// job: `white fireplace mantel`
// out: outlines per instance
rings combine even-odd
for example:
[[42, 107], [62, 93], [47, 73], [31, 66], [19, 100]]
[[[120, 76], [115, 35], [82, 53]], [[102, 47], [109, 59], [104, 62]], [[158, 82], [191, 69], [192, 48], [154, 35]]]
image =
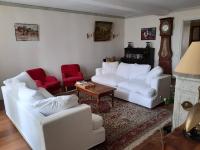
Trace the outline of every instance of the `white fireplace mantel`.
[[187, 77], [176, 76], [175, 94], [174, 104], [173, 115], [173, 129], [174, 129], [182, 124], [183, 124], [186, 119], [188, 112], [183, 109], [181, 105], [184, 101], [188, 101], [192, 103], [193, 104], [197, 103], [199, 97], [198, 88], [200, 85], [200, 79], [198, 79]]

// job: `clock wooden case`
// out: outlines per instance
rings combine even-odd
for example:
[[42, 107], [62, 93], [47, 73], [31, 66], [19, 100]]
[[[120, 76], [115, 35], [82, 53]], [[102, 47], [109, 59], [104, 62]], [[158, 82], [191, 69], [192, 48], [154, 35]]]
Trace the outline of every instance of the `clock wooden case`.
[[173, 19], [175, 18], [170, 17], [168, 18], [164, 18], [160, 19], [160, 31], [161, 41], [159, 53], [159, 65], [163, 68], [164, 72], [164, 73], [168, 74], [172, 74], [172, 60], [171, 60], [173, 53], [172, 54], [171, 43], [171, 38], [173, 30]]

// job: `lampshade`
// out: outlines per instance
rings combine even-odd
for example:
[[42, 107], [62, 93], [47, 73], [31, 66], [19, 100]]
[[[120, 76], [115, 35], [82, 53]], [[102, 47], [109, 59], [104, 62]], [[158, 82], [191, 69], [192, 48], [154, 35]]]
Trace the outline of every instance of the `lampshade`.
[[192, 42], [191, 44], [182, 58], [177, 66], [175, 70], [176, 73], [186, 74], [187, 75], [200, 75], [200, 42]]

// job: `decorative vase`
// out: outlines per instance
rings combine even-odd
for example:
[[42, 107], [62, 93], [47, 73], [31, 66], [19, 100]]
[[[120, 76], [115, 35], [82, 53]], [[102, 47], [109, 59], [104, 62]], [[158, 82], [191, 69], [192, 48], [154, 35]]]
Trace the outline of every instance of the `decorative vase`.
[[146, 42], [146, 48], [151, 48], [151, 42]]
[[128, 42], [128, 48], [133, 48], [134, 46], [133, 47], [133, 42]]

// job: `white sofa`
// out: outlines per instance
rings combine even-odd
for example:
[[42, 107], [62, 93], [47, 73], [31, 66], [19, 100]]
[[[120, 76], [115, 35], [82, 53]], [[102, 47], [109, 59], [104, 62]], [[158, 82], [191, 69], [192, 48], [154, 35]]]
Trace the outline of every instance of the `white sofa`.
[[91, 79], [93, 82], [117, 88], [116, 89], [114, 94], [116, 98], [117, 97], [139, 105], [141, 105], [148, 108], [152, 108], [159, 104], [163, 101], [163, 98], [168, 98], [170, 95], [171, 75], [164, 75], [162, 70], [163, 69], [158, 66], [153, 69], [150, 71], [151, 67], [149, 65], [129, 64], [123, 63], [118, 64], [118, 62], [103, 62], [102, 67], [103, 68], [98, 68], [96, 69], [96, 73]]
[[[103, 119], [99, 116], [91, 113], [91, 109], [90, 106], [83, 104], [58, 112], [49, 116], [45, 116], [35, 109], [29, 105], [22, 103], [18, 97], [16, 90], [18, 88], [6, 85], [1, 87], [3, 95], [6, 113], [7, 115], [13, 123], [30, 146], [34, 150], [81, 150], [85, 150], [90, 148], [104, 141], [105, 139], [105, 130], [103, 126]], [[31, 83], [35, 82], [30, 81], [26, 73], [23, 73], [14, 78], [21, 82], [25, 81], [27, 86], [31, 88], [35, 88], [37, 87]], [[42, 89], [46, 97], [51, 97], [53, 96], [44, 89]]]

